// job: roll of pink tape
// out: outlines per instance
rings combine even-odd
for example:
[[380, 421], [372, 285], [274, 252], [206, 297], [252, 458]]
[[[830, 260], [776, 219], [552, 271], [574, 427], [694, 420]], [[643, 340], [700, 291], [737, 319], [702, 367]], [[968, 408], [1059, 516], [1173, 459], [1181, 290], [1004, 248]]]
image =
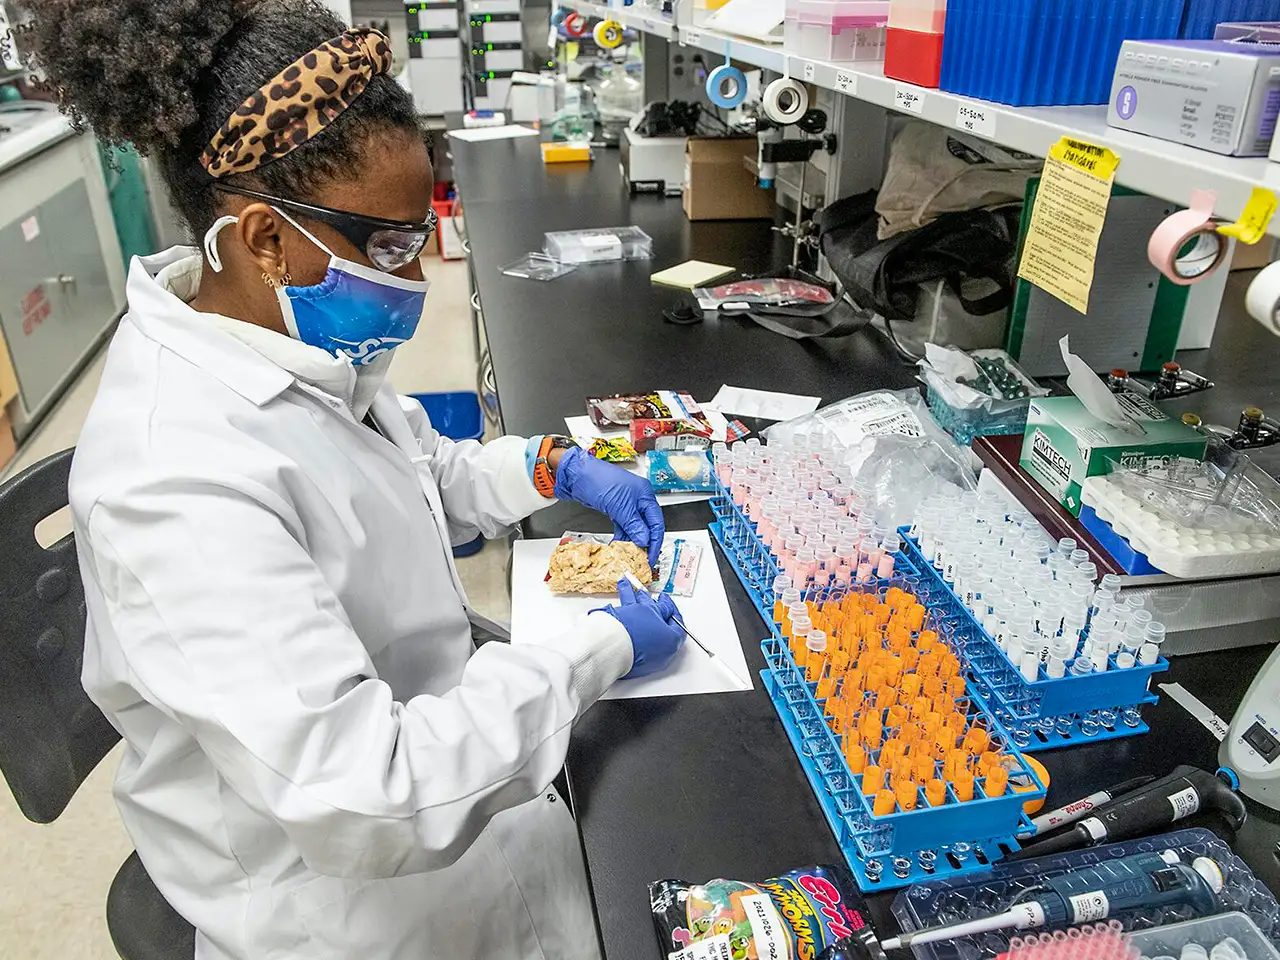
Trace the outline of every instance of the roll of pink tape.
[[1165, 220], [1154, 232], [1149, 242], [1148, 253], [1150, 261], [1162, 274], [1176, 284], [1186, 286], [1197, 283], [1214, 274], [1226, 259], [1230, 245], [1228, 239], [1217, 233], [1216, 226], [1212, 220], [1214, 207], [1217, 197], [1215, 192], [1197, 190], [1192, 193], [1190, 208], [1174, 214]]

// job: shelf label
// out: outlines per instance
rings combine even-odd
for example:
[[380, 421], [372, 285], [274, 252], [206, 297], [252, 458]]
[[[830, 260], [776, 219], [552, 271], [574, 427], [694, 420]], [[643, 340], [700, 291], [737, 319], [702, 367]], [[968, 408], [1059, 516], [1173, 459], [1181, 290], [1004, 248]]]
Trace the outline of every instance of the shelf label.
[[804, 61], [802, 70], [803, 76], [803, 80], [806, 82], [813, 82], [815, 77], [816, 71], [815, 64], [811, 61]]
[[836, 72], [835, 85], [835, 89], [841, 92], [851, 95], [855, 95], [857, 88], [857, 75], [847, 71], [839, 70]]
[[681, 41], [684, 45], [697, 46], [701, 46], [701, 36], [697, 31], [685, 30]]
[[920, 115], [924, 113], [924, 102], [925, 96], [923, 92], [910, 86], [897, 85], [895, 89], [895, 107], [900, 110]]
[[956, 125], [957, 129], [973, 133], [989, 139], [994, 139], [996, 135], [996, 126], [997, 116], [993, 108], [973, 106], [962, 102], [958, 107]]

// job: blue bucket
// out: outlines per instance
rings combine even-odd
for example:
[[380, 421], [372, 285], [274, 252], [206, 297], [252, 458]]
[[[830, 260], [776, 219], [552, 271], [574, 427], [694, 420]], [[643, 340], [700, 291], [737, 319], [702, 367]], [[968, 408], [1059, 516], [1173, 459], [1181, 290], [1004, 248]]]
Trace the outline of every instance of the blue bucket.
[[[410, 396], [422, 405], [435, 429], [443, 435], [455, 441], [482, 439], [485, 431], [484, 417], [477, 394], [471, 392], [452, 392], [411, 394]], [[453, 556], [457, 558], [473, 556], [483, 548], [485, 541], [483, 537], [479, 537], [471, 542], [453, 547]]]

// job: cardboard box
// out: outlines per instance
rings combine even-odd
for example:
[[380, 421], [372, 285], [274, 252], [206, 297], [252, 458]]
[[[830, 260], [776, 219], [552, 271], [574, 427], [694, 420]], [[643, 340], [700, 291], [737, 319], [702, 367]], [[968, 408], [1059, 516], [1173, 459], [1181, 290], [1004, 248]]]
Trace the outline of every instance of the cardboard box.
[[6, 468], [16, 454], [16, 440], [9, 415], [7, 411], [0, 414], [0, 469]]
[[1124, 41], [1117, 64], [1108, 114], [1109, 125], [1227, 155], [1266, 156], [1271, 147], [1280, 107], [1276, 78], [1280, 77], [1280, 51], [1270, 45], [1208, 40], [1190, 41]]
[[18, 396], [19, 390], [16, 374], [4, 336], [0, 333], [0, 412], [11, 401]]
[[774, 190], [759, 187], [755, 177], [743, 164], [743, 157], [756, 157], [757, 143], [756, 138], [690, 138], [686, 146], [685, 159], [685, 183], [682, 193], [684, 213], [690, 221], [716, 220], [773, 219], [775, 211]]
[[1074, 516], [1079, 516], [1081, 507], [1081, 486], [1086, 477], [1106, 475], [1118, 464], [1133, 464], [1152, 457], [1203, 459], [1207, 438], [1201, 433], [1166, 414], [1148, 400], [1129, 394], [1120, 394], [1115, 397], [1131, 416], [1141, 424], [1145, 433], [1138, 435], [1100, 421], [1087, 411], [1079, 399], [1074, 396], [1031, 398], [1020, 463], [1033, 479], [1057, 498], [1059, 503]]

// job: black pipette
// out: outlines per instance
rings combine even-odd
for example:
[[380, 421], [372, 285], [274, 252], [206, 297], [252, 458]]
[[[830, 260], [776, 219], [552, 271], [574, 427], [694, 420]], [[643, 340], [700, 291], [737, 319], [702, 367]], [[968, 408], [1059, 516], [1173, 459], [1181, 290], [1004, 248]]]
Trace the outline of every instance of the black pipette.
[[1031, 843], [1006, 859], [1019, 860], [1043, 856], [1064, 851], [1143, 836], [1160, 830], [1203, 809], [1218, 811], [1235, 831], [1242, 827], [1247, 815], [1243, 802], [1226, 781], [1201, 769], [1184, 765], [1147, 786], [1111, 801], [1069, 830]]

